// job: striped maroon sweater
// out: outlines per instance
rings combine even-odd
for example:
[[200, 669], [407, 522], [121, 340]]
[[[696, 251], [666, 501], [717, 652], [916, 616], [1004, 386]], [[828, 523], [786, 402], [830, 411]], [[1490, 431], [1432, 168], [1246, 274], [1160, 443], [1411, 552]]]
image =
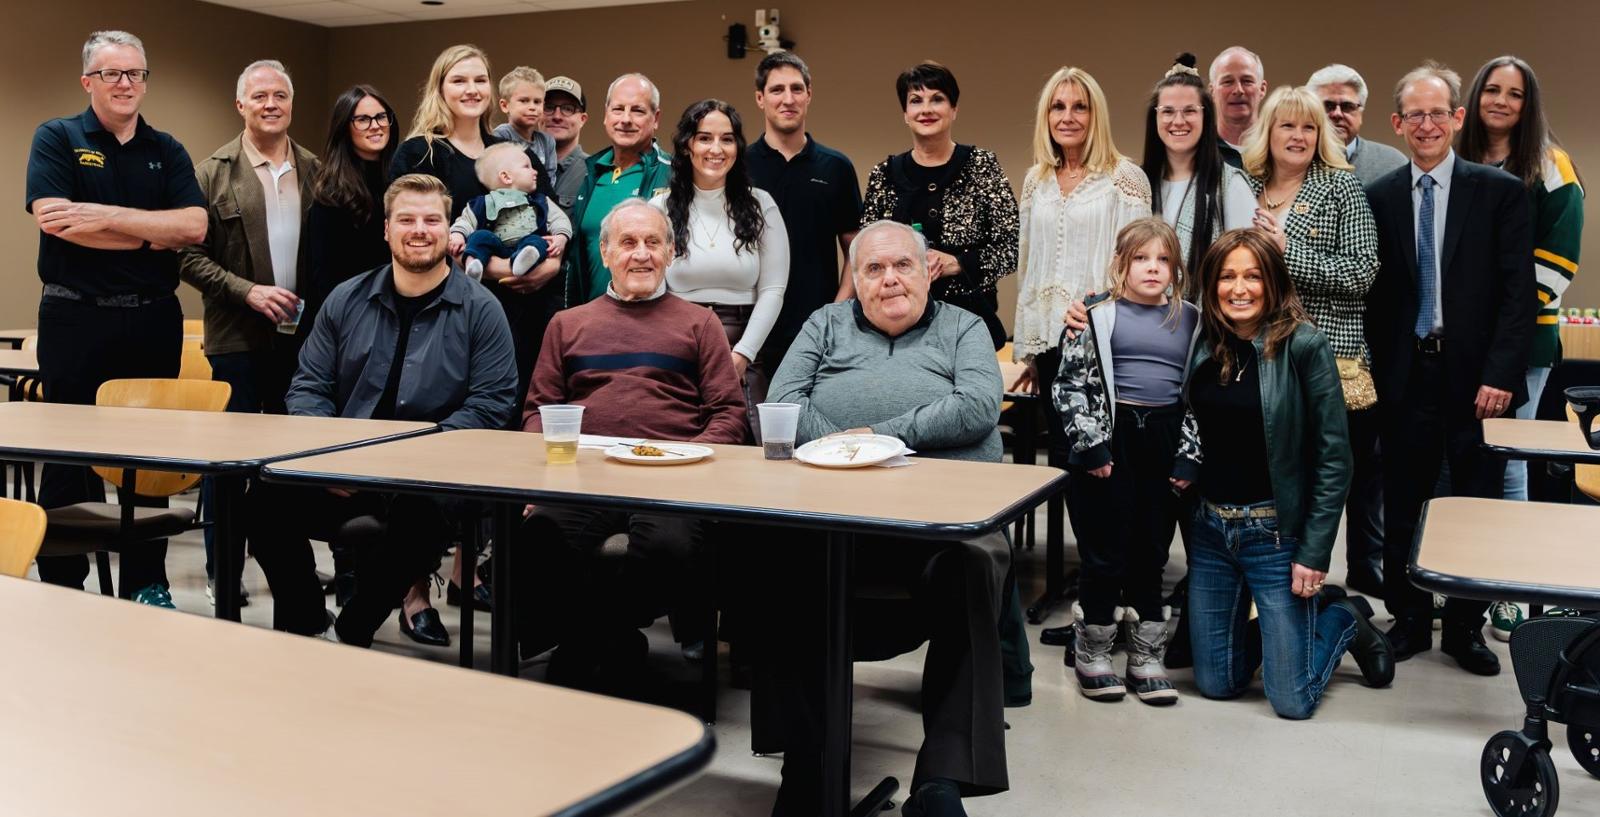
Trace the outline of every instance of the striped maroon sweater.
[[548, 326], [524, 403], [523, 430], [541, 431], [538, 405], [573, 404], [585, 406], [583, 432], [592, 434], [711, 443], [746, 443], [747, 434], [744, 395], [731, 361], [731, 352], [721, 323], [711, 310], [667, 293], [648, 301], [620, 301], [608, 295], [556, 314]]

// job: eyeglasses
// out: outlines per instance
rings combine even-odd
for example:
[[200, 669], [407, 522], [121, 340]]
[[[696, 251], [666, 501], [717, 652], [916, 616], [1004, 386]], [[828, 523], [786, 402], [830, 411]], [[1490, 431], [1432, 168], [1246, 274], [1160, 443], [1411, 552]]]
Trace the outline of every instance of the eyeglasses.
[[390, 123], [390, 115], [386, 112], [373, 115], [356, 115], [352, 117], [351, 121], [359, 130], [367, 130], [373, 127], [387, 127]]
[[150, 73], [148, 69], [102, 69], [83, 73], [84, 77], [96, 76], [108, 84], [118, 84], [126, 76], [131, 83], [140, 84], [146, 82]]
[[1176, 108], [1169, 106], [1156, 107], [1158, 118], [1164, 121], [1170, 121], [1176, 119], [1188, 119], [1199, 117], [1202, 112], [1201, 108], [1194, 106], [1188, 106], [1181, 108]]
[[1409, 126], [1413, 128], [1420, 126], [1425, 118], [1437, 125], [1443, 125], [1452, 115], [1453, 111], [1443, 110], [1426, 111], [1415, 111], [1401, 114], [1400, 118]]
[[1351, 115], [1363, 109], [1363, 104], [1348, 100], [1340, 102], [1329, 100], [1323, 102], [1326, 113], [1331, 114], [1337, 111], [1347, 115]]
[[544, 106], [545, 113], [549, 114], [558, 112], [564, 116], [570, 117], [575, 115], [581, 110], [578, 105], [571, 103], [553, 103], [547, 102]]

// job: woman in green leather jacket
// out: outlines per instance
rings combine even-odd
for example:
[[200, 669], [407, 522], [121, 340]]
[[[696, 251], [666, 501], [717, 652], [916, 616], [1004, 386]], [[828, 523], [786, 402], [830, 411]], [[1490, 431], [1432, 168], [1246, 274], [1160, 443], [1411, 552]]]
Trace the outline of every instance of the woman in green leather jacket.
[[[1259, 665], [1269, 701], [1281, 718], [1302, 719], [1312, 716], [1332, 673], [1347, 648], [1354, 655], [1368, 684], [1381, 687], [1393, 680], [1393, 658], [1386, 641], [1369, 622], [1371, 609], [1364, 599], [1340, 600], [1322, 607], [1318, 602], [1348, 488], [1352, 461], [1339, 376], [1329, 341], [1310, 321], [1293, 288], [1282, 252], [1259, 230], [1233, 230], [1212, 244], [1199, 265], [1202, 335], [1190, 365], [1186, 398], [1198, 421], [1201, 444], [1200, 503], [1189, 544], [1189, 605], [1186, 611], [1192, 641], [1196, 685], [1207, 698], [1232, 698], [1242, 693]], [[1252, 634], [1251, 604], [1258, 610], [1259, 639]]]

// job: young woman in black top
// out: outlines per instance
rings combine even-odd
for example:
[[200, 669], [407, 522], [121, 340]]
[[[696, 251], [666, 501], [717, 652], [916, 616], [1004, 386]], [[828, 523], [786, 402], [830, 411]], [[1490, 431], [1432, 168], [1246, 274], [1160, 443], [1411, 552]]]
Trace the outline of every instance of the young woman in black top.
[[862, 227], [879, 220], [894, 220], [918, 228], [928, 240], [933, 297], [975, 313], [984, 320], [997, 350], [1005, 344], [1006, 331], [998, 316], [997, 282], [1017, 269], [1018, 212], [1016, 199], [995, 153], [955, 142], [951, 134], [959, 99], [959, 87], [951, 71], [937, 63], [923, 63], [901, 74], [895, 85], [905, 120], [913, 135], [913, 149], [887, 158], [870, 172], [861, 222]]

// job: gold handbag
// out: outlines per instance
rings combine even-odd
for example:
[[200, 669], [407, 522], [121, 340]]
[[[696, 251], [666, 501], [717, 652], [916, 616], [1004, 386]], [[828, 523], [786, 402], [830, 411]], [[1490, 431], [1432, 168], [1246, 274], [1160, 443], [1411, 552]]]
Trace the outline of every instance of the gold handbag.
[[1369, 368], [1361, 358], [1350, 358], [1338, 357], [1336, 362], [1347, 410], [1355, 411], [1369, 408], [1376, 404], [1377, 400], [1376, 388]]

